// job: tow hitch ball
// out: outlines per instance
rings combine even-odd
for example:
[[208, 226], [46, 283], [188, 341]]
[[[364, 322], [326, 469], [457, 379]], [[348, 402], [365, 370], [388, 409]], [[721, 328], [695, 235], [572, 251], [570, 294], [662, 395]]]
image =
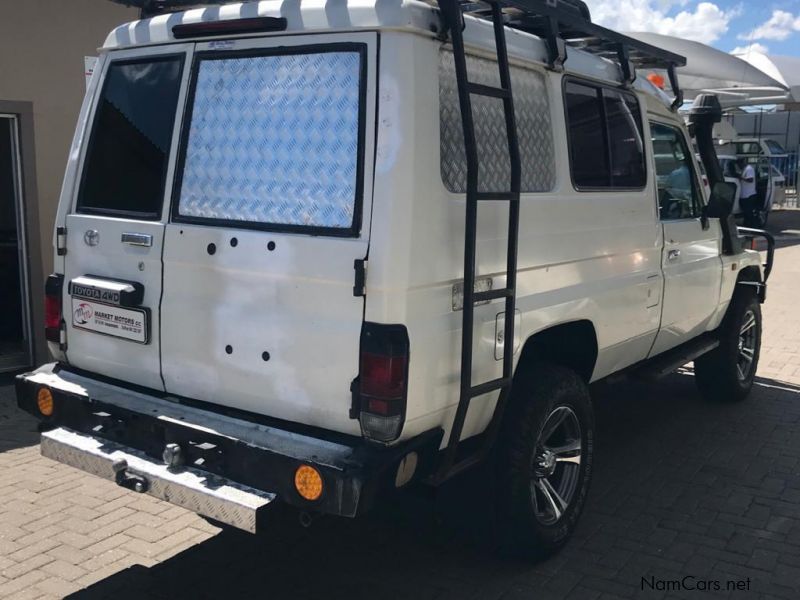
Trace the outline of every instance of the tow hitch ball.
[[147, 491], [149, 487], [149, 482], [145, 477], [128, 471], [128, 465], [126, 460], [122, 459], [112, 463], [112, 469], [114, 470], [116, 483], [121, 486], [139, 493], [143, 493]]

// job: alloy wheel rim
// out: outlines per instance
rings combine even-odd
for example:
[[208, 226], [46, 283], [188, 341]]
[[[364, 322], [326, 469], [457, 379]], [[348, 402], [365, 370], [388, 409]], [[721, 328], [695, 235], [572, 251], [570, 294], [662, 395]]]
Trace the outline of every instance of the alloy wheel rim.
[[737, 374], [740, 381], [746, 381], [751, 374], [754, 364], [757, 339], [757, 323], [755, 314], [752, 310], [748, 310], [745, 314], [743, 318], [738, 340]]
[[576, 414], [570, 407], [560, 406], [552, 410], [545, 421], [536, 444], [531, 467], [530, 491], [534, 513], [538, 521], [545, 525], [551, 525], [559, 521], [565, 514], [574, 498], [578, 485], [582, 455], [581, 428]]

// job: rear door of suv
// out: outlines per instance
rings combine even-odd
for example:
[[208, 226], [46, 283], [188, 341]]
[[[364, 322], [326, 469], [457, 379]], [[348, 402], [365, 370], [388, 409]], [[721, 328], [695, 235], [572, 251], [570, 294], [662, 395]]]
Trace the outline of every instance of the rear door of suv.
[[377, 33], [368, 32], [211, 41], [196, 44], [172, 197], [171, 220], [166, 226], [161, 327], [162, 370], [168, 393], [341, 431], [359, 433], [358, 423], [348, 416], [352, 402], [350, 384], [358, 372], [359, 343], [365, 299], [354, 293], [354, 261], [367, 257], [372, 191], [376, 89]]
[[79, 145], [82, 155], [71, 209], [65, 217], [66, 245], [63, 311], [67, 335], [66, 357], [70, 364], [99, 374], [156, 389], [163, 389], [160, 368], [159, 306], [162, 292], [162, 253], [165, 225], [169, 217], [165, 210], [178, 136], [178, 113], [183, 104], [192, 45], [182, 44], [120, 51], [109, 54], [103, 62], [100, 87], [86, 132], [87, 140]]

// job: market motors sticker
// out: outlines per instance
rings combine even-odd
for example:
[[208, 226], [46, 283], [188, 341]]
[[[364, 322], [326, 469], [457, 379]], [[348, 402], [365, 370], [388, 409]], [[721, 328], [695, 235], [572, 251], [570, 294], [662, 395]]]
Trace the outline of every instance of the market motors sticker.
[[132, 309], [86, 301], [82, 299], [72, 298], [72, 325], [77, 328], [121, 338], [140, 343], [149, 343], [148, 309]]

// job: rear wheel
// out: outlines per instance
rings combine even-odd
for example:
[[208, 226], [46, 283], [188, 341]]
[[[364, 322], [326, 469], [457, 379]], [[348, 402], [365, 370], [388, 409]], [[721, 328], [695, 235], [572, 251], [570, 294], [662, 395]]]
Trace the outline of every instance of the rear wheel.
[[556, 552], [567, 540], [573, 531], [585, 503], [591, 474], [594, 431], [592, 409], [587, 384], [573, 371], [556, 365], [539, 365], [526, 376], [516, 378], [497, 456], [498, 492], [498, 525], [501, 547], [508, 552], [533, 558], [543, 558]]
[[752, 388], [760, 355], [761, 333], [761, 310], [756, 294], [749, 289], [741, 288], [734, 296], [732, 303], [719, 331], [720, 345], [714, 350], [695, 360], [695, 370], [696, 382], [701, 393], [707, 398], [719, 401], [739, 401], [745, 399]]

